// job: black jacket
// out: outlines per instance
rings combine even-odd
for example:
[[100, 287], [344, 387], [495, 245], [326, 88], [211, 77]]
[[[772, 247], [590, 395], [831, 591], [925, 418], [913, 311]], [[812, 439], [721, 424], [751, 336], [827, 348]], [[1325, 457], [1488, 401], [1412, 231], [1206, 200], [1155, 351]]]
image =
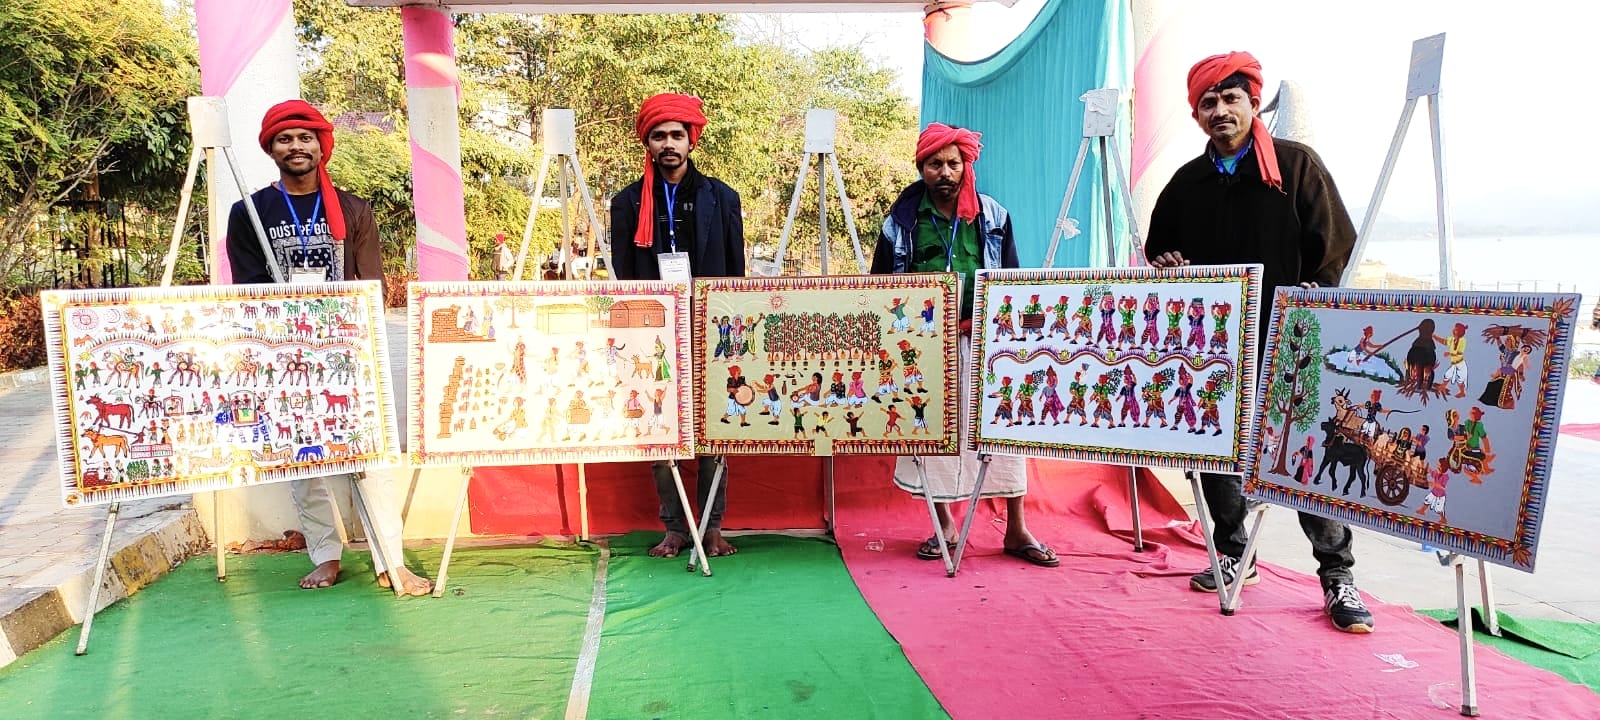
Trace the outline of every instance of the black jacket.
[[1276, 138], [1273, 142], [1283, 180], [1282, 193], [1263, 183], [1253, 150], [1239, 159], [1233, 176], [1219, 172], [1208, 151], [1179, 168], [1157, 198], [1145, 247], [1147, 259], [1175, 249], [1195, 265], [1262, 263], [1264, 318], [1269, 317], [1274, 288], [1313, 281], [1324, 287], [1337, 285], [1352, 253], [1356, 232], [1331, 176], [1316, 153], [1306, 145]]
[[[696, 277], [741, 277], [745, 275], [745, 244], [739, 194], [717, 178], [700, 175], [695, 189], [693, 245], [681, 250], [688, 252], [692, 275]], [[656, 237], [654, 248], [639, 248], [634, 241], [642, 194], [642, 179], [622, 189], [612, 200], [610, 231], [612, 256], [611, 275], [617, 280], [656, 280], [661, 278], [656, 253], [669, 251], [666, 237]]]

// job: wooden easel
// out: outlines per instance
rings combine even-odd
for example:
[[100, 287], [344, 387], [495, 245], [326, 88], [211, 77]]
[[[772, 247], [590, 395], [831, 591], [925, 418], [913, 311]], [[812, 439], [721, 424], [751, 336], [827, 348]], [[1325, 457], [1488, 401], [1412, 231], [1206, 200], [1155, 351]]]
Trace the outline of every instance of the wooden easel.
[[[216, 152], [222, 152], [242, 198], [244, 207], [266, 258], [269, 271], [275, 283], [285, 282], [266, 234], [232, 149], [226, 103], [222, 97], [192, 96], [187, 99], [193, 148], [180, 194], [178, 209], [164, 264], [160, 287], [171, 287], [196, 180], [202, 157], [213, 171], [217, 169]], [[80, 656], [86, 654], [107, 566], [121, 502], [112, 502], [109, 507], [75, 655]], [[221, 500], [223, 489], [213, 490], [213, 534], [218, 582], [226, 582], [226, 554], [222, 536], [223, 524]], [[215, 227], [224, 212], [212, 182], [207, 204]], [[356, 483], [352, 482], [353, 502], [367, 527], [366, 510]], [[385, 567], [394, 568], [384, 556], [381, 543], [375, 540], [371, 542], [372, 552]], [[400, 583], [392, 580], [391, 584], [398, 596], [404, 593]]]

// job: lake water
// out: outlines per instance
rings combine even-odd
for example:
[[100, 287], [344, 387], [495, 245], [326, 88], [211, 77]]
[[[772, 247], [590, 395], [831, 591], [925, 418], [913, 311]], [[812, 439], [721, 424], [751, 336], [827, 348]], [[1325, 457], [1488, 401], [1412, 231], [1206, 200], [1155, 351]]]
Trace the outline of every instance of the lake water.
[[[1453, 245], [1453, 263], [1457, 278], [1457, 289], [1555, 292], [1577, 291], [1585, 295], [1585, 305], [1592, 303], [1600, 293], [1600, 233], [1520, 236], [1457, 236]], [[1412, 240], [1375, 240], [1367, 246], [1363, 259], [1383, 262], [1391, 273], [1432, 281], [1438, 277], [1438, 247], [1436, 238]]]

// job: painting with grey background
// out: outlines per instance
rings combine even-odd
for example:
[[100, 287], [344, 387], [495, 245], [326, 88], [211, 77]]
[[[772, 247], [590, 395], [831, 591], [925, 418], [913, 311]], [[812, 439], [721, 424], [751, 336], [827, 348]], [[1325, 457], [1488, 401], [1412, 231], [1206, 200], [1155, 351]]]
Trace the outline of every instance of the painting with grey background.
[[1568, 294], [1428, 292], [1277, 289], [1257, 400], [1261, 431], [1245, 489], [1247, 495], [1503, 565], [1532, 572], [1560, 412], [1561, 396], [1580, 296]]

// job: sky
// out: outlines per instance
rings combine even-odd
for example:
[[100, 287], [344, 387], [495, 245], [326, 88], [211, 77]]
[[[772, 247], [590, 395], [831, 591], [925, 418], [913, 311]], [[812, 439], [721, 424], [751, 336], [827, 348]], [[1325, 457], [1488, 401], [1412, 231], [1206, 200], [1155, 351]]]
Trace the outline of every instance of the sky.
[[[1337, 2], [1233, 0], [1237, 14], [1200, 34], [1203, 53], [1250, 50], [1263, 63], [1269, 97], [1285, 78], [1302, 88], [1311, 118], [1314, 148], [1323, 156], [1358, 224], [1370, 200], [1403, 110], [1412, 41], [1442, 32], [1447, 34], [1439, 103], [1446, 179], [1452, 215], [1458, 227], [1506, 226], [1534, 231], [1568, 229], [1600, 231], [1600, 218], [1590, 209], [1600, 197], [1600, 144], [1589, 127], [1600, 114], [1600, 98], [1579, 84], [1600, 67], [1600, 44], [1592, 37], [1600, 5], [1539, 0], [1514, 3], [1473, 0], [1342, 0]], [[920, 13], [750, 16], [750, 27], [783, 30], [807, 48], [855, 44], [899, 73], [902, 89], [916, 101], [920, 96], [922, 29]], [[1435, 194], [1426, 102], [1420, 100], [1382, 206], [1382, 217], [1429, 222], [1434, 216]], [[1035, 16], [1046, 0], [1018, 0], [1013, 7], [980, 1], [973, 12], [985, 52], [999, 50]], [[1205, 139], [1197, 126], [1193, 138], [1197, 153]]]

